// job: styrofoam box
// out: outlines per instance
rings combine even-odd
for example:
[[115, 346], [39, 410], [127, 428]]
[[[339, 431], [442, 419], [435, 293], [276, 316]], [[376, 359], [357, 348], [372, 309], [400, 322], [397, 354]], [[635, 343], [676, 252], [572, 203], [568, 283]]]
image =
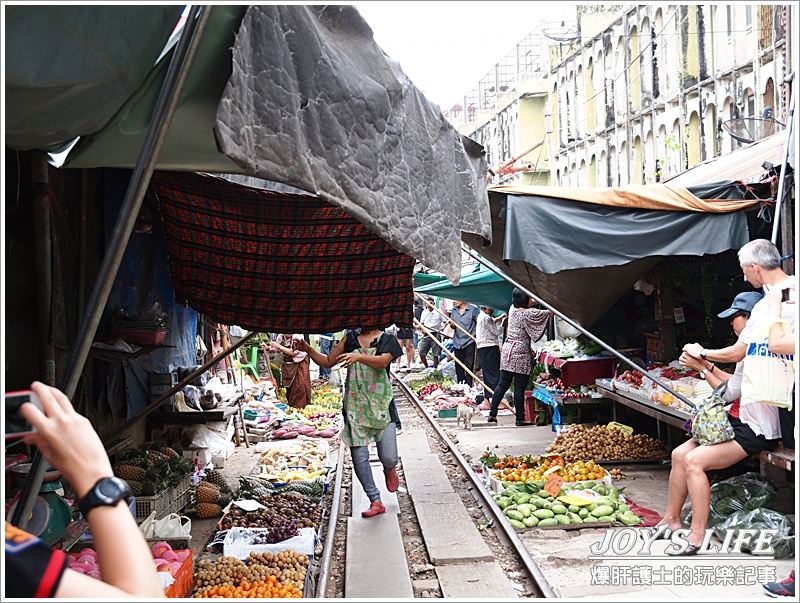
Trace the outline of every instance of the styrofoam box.
[[251, 552], [265, 552], [278, 553], [284, 551], [293, 551], [309, 555], [313, 555], [316, 543], [316, 534], [314, 528], [303, 528], [299, 531], [299, 535], [278, 543], [268, 544], [249, 544], [252, 537], [258, 534], [266, 534], [270, 530], [266, 528], [241, 528], [235, 527], [229, 529], [223, 544], [223, 556], [230, 556], [245, 560]]

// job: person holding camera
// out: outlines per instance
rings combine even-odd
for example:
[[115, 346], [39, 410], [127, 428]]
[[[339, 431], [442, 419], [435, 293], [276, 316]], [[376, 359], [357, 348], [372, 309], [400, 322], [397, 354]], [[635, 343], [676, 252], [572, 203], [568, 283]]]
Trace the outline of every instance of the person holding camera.
[[78, 506], [87, 520], [94, 540], [102, 581], [67, 568], [67, 558], [63, 551], [51, 549], [34, 536], [6, 522], [5, 572], [7, 597], [99, 597], [106, 598], [135, 597], [160, 598], [164, 596], [149, 547], [127, 505], [131, 492], [126, 482], [114, 476], [109, 459], [98, 435], [87, 418], [77, 413], [68, 398], [58, 389], [34, 381], [31, 388], [38, 397], [42, 409], [30, 403], [23, 404], [20, 411], [35, 431], [25, 437], [25, 442], [36, 446], [49, 464], [61, 472], [78, 497]]

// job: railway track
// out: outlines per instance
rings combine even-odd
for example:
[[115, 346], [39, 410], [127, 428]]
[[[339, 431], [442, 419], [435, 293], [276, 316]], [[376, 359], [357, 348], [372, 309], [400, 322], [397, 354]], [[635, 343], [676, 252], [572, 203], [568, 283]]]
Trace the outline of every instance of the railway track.
[[[517, 597], [556, 598], [554, 591], [519, 537], [457, 446], [405, 384], [395, 374], [393, 388], [403, 426], [403, 433], [420, 430], [426, 432], [432, 453], [437, 454], [454, 490], [459, 496], [494, 559], [498, 563]], [[346, 573], [347, 561], [348, 511], [353, 499], [353, 490], [362, 488], [353, 475], [347, 446], [343, 444], [340, 451], [336, 477], [332, 493], [332, 504], [319, 566], [316, 588], [316, 597], [342, 598], [352, 596]], [[398, 494], [399, 513], [398, 518], [409, 573], [408, 580], [413, 586], [414, 597], [448, 598], [447, 588], [439, 580], [439, 571], [431, 561], [414, 499], [408, 494], [406, 478], [408, 464], [415, 461], [403, 459], [401, 450], [401, 488]]]
[[555, 598], [556, 596], [545, 577], [509, 522], [465, 457], [431, 414], [420, 402], [404, 382], [394, 374], [394, 389], [396, 393], [401, 393], [403, 397], [395, 396], [399, 406], [406, 404], [413, 408], [426, 423], [445, 447], [448, 455], [455, 460], [461, 473], [465, 476], [472, 487], [470, 491], [475, 495], [484, 514], [491, 519], [500, 541], [506, 542], [524, 569], [528, 582], [532, 587], [530, 596], [541, 598]]

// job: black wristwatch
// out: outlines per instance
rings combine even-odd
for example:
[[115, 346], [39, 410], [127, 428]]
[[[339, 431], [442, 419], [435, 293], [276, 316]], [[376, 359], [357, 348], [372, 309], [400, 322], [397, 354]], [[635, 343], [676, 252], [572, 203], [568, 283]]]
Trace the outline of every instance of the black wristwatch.
[[86, 517], [89, 511], [99, 506], [115, 506], [119, 501], [124, 500], [129, 503], [132, 497], [132, 492], [127, 482], [120, 478], [112, 476], [99, 479], [92, 488], [78, 503], [78, 507], [83, 516]]

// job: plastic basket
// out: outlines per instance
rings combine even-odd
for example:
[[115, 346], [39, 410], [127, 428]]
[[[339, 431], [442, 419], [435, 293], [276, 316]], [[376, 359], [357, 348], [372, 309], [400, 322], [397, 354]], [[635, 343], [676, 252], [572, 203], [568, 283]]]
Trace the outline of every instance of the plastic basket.
[[151, 513], [155, 513], [155, 518], [159, 519], [171, 513], [180, 511], [191, 501], [190, 478], [189, 474], [174, 487], [165, 489], [156, 495], [135, 497], [135, 519], [140, 520], [147, 518]]
[[167, 598], [187, 598], [193, 587], [193, 577], [194, 573], [193, 560], [193, 551], [189, 548], [189, 555], [183, 562], [180, 568], [174, 575], [175, 581], [166, 589], [164, 593]]

